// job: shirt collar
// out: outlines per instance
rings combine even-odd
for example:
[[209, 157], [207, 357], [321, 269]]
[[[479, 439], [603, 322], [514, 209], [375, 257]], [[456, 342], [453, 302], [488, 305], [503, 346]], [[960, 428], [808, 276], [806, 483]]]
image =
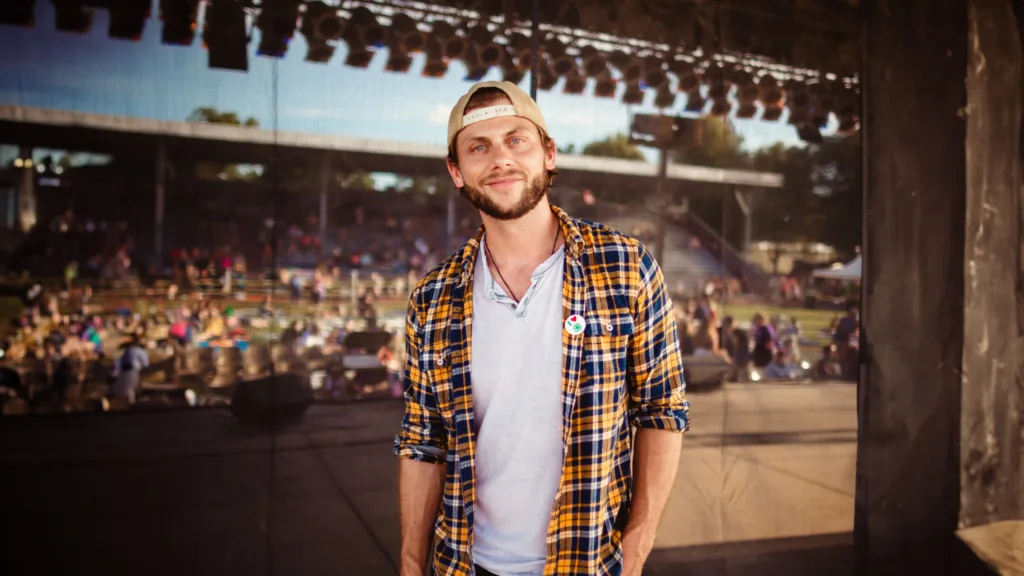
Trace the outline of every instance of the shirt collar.
[[[574, 260], [578, 260], [584, 248], [584, 238], [574, 220], [558, 207], [551, 205], [551, 211], [558, 217], [560, 231], [565, 243], [566, 257]], [[474, 267], [481, 247], [485, 231], [482, 225], [473, 237], [463, 245], [457, 257], [461, 271], [459, 280], [460, 286], [472, 281]]]

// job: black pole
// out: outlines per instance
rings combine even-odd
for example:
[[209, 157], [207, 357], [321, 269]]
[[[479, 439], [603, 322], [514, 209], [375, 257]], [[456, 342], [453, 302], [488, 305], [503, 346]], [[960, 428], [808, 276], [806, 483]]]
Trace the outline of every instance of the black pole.
[[530, 83], [530, 97], [536, 101], [537, 97], [538, 83], [540, 36], [539, 24], [540, 18], [540, 0], [533, 0], [531, 20], [531, 55], [530, 60], [531, 64]]

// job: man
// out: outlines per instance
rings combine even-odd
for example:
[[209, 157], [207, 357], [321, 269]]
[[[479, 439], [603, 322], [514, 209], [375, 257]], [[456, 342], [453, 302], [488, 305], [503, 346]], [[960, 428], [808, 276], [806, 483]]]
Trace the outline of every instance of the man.
[[406, 331], [405, 414], [394, 452], [400, 457], [402, 576], [433, 574], [448, 576], [640, 575], [675, 478], [688, 412], [673, 310], [659, 268], [648, 251], [637, 241], [606, 228], [572, 218], [548, 203], [547, 195], [555, 170], [556, 149], [535, 101], [508, 81], [476, 83], [459, 101], [450, 115], [448, 169], [456, 187], [480, 212], [484, 224], [473, 239], [419, 282], [410, 300]]

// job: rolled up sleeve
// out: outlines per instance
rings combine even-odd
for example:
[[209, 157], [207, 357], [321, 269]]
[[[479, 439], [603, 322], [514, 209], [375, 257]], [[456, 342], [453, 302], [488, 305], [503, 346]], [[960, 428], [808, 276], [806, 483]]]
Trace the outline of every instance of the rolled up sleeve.
[[672, 303], [665, 289], [662, 271], [650, 253], [641, 245], [639, 266], [640, 284], [634, 318], [634, 333], [630, 343], [629, 370], [630, 420], [635, 427], [683, 431], [689, 430], [689, 405], [686, 399], [680, 348]]
[[399, 434], [395, 438], [393, 452], [397, 457], [438, 464], [445, 462], [447, 450], [447, 436], [443, 421], [440, 415], [434, 393], [426, 374], [421, 370], [420, 355], [423, 338], [423, 330], [419, 323], [416, 300], [418, 294], [414, 292], [408, 308], [405, 339], [406, 361], [403, 379], [404, 397], [404, 414]]

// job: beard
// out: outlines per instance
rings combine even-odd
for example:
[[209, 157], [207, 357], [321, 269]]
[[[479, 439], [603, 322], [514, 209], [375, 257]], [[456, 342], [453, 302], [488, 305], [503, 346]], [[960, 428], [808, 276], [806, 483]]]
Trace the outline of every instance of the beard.
[[471, 187], [467, 185], [459, 189], [460, 194], [465, 198], [477, 209], [484, 214], [497, 220], [516, 220], [529, 212], [548, 194], [550, 186], [548, 177], [546, 173], [537, 176], [527, 183], [518, 201], [508, 207], [501, 206], [480, 190]]

